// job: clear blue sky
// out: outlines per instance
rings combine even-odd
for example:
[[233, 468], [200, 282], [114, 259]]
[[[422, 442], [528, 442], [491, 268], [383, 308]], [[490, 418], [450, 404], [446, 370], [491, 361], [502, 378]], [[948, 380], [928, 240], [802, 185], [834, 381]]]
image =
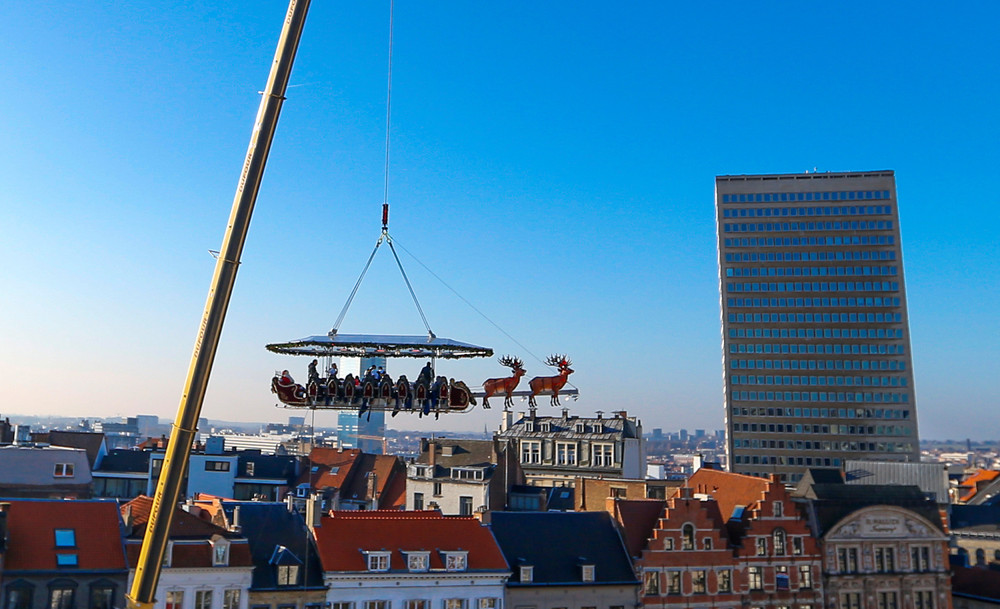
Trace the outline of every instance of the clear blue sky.
[[[575, 362], [576, 412], [628, 409], [649, 428], [722, 428], [721, 348], [713, 198], [714, 176], [723, 174], [892, 169], [897, 173], [920, 428], [924, 438], [1000, 438], [996, 409], [998, 221], [1000, 50], [997, 3], [770, 3], [422, 2], [396, 1], [390, 182], [391, 233], [410, 251], [533, 353], [567, 352]], [[129, 3], [5, 2], [0, 12], [0, 364], [8, 380], [0, 412], [103, 416], [149, 413], [173, 420], [214, 264], [207, 251], [218, 247], [286, 6], [285, 2], [222, 1], [207, 3], [138, 1]], [[306, 361], [270, 355], [262, 346], [329, 330], [378, 236], [383, 184], [388, 3], [313, 1], [253, 221], [202, 416], [235, 420], [281, 420], [293, 412], [276, 409], [267, 385], [273, 370], [288, 367], [304, 375]], [[435, 333], [524, 357], [530, 377], [547, 371], [403, 253], [403, 259]], [[424, 328], [386, 250], [380, 254], [341, 331], [421, 334]], [[505, 371], [493, 360], [454, 364], [446, 373], [474, 384]], [[421, 428], [478, 429], [497, 426], [500, 410], [480, 411]], [[334, 424], [334, 414], [319, 415], [317, 424]], [[392, 423], [414, 429], [415, 418]]]

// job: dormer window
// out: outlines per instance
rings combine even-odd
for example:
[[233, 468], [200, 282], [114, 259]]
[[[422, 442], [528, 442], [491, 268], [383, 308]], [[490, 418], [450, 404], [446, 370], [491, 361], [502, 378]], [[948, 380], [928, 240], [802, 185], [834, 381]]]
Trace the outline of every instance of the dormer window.
[[595, 565], [587, 564], [581, 566], [581, 578], [583, 582], [593, 582], [595, 579]]
[[307, 498], [310, 490], [310, 487], [308, 483], [304, 483], [296, 487], [296, 496], [299, 498]]
[[74, 463], [56, 463], [54, 466], [54, 477], [74, 477]]
[[390, 567], [390, 552], [379, 551], [381, 552], [366, 552], [367, 562], [367, 567], [369, 571], [380, 572], [388, 571]]
[[533, 580], [533, 566], [521, 566], [519, 570], [519, 578], [521, 583], [531, 583]]
[[407, 569], [412, 572], [426, 572], [429, 568], [429, 552], [406, 552], [407, 560]]
[[254, 476], [255, 468], [255, 463], [253, 462], [247, 462], [246, 465], [246, 475], [251, 477]]
[[297, 585], [299, 582], [298, 574], [299, 574], [299, 565], [277, 565], [277, 584], [280, 586], [288, 586]]
[[425, 466], [416, 466], [415, 469], [415, 476], [418, 477], [425, 477], [427, 474], [427, 467]]
[[525, 428], [527, 432], [534, 432], [535, 428], [534, 421], [530, 420], [527, 420], [525, 424]]
[[463, 551], [457, 551], [453, 552], [444, 552], [446, 571], [465, 571], [467, 568], [467, 552]]
[[575, 424], [575, 432], [579, 434], [581, 434], [585, 433], [585, 424], [581, 422], [579, 422]]
[[603, 434], [604, 432], [604, 427], [602, 423], [594, 423], [592, 427], [592, 433], [599, 434]]
[[211, 542], [212, 548], [213, 566], [228, 566], [229, 562], [229, 552], [230, 542], [227, 540], [219, 536], [214, 536]]
[[540, 424], [540, 428], [542, 432], [547, 433], [551, 431], [551, 426], [550, 422], [546, 421]]

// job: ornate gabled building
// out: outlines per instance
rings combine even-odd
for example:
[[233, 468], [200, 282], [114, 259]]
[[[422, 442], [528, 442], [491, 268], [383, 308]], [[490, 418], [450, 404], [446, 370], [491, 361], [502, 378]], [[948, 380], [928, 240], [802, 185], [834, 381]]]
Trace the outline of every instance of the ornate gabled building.
[[694, 474], [680, 492], [669, 499], [637, 564], [643, 578], [643, 605], [666, 607], [724, 607], [728, 604], [750, 608], [812, 609], [824, 606], [820, 572], [820, 554], [806, 523], [782, 484], [773, 480], [703, 469]]
[[796, 490], [803, 496], [811, 527], [823, 550], [823, 577], [827, 589], [827, 609], [952, 609], [947, 533], [939, 506], [916, 486], [870, 486], [827, 483]]
[[561, 416], [538, 416], [536, 409], [532, 409], [515, 422], [513, 412], [505, 410], [503, 427], [496, 437], [502, 440], [514, 441], [527, 482], [537, 486], [573, 486], [576, 478], [618, 478], [645, 479], [646, 457], [641, 421], [623, 411], [617, 412], [613, 418], [570, 416], [568, 409], [563, 409]]

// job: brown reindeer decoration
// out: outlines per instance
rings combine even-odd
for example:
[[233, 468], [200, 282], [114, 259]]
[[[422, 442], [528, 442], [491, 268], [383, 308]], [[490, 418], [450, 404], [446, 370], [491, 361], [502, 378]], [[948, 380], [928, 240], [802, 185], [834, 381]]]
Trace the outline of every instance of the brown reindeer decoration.
[[546, 365], [553, 366], [558, 366], [559, 372], [558, 376], [546, 377], [534, 377], [529, 383], [531, 391], [529, 398], [529, 406], [536, 407], [535, 396], [541, 393], [546, 393], [551, 392], [551, 406], [558, 406], [560, 403], [558, 398], [559, 392], [567, 382], [569, 376], [574, 370], [570, 368], [572, 363], [566, 356], [552, 355], [545, 361]]
[[504, 356], [498, 359], [500, 364], [511, 368], [514, 376], [503, 378], [493, 378], [487, 380], [482, 384], [485, 392], [483, 408], [489, 408], [488, 401], [488, 397], [501, 393], [505, 394], [504, 408], [508, 409], [513, 406], [512, 393], [519, 383], [520, 379], [526, 372], [523, 367], [523, 362], [518, 358], [511, 356]]

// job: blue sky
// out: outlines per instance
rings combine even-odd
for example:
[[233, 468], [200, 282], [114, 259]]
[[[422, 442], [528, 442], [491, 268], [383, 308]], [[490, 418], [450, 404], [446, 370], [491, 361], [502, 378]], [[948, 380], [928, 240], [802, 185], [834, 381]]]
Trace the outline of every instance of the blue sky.
[[[721, 348], [713, 196], [714, 176], [724, 174], [894, 169], [897, 176], [921, 436], [935, 438], [1000, 438], [994, 416], [997, 343], [997, 237], [1000, 47], [995, 30], [1000, 11], [995, 3], [970, 3], [944, 11], [939, 3], [830, 3], [826, 5], [637, 2], [626, 5], [590, 2], [396, 2], [390, 192], [392, 235], [403, 246], [529, 350], [514, 344], [401, 251], [404, 263], [435, 333], [525, 358], [529, 376], [548, 373], [530, 354], [569, 353], [582, 397], [570, 407], [580, 413], [626, 409], [650, 428], [722, 428]], [[284, 2], [136, 3], [37, 2], [0, 4], [0, 182], [0, 363], [10, 380], [0, 413], [106, 416], [147, 413], [173, 420], [214, 263], [207, 250], [219, 248], [251, 128], [286, 7]], [[254, 216], [202, 416], [218, 419], [281, 420], [293, 412], [276, 409], [267, 385], [273, 370], [307, 364], [267, 353], [262, 345], [325, 332], [333, 324], [378, 235], [383, 188], [388, 2], [313, 2]], [[387, 250], [379, 255], [341, 329], [345, 332], [422, 333], [424, 329]], [[480, 429], [497, 425], [500, 411], [480, 411], [437, 422], [393, 421], [400, 428]], [[493, 360], [456, 363], [446, 373], [475, 384], [504, 370]], [[317, 424], [332, 425], [336, 417], [320, 413]]]

